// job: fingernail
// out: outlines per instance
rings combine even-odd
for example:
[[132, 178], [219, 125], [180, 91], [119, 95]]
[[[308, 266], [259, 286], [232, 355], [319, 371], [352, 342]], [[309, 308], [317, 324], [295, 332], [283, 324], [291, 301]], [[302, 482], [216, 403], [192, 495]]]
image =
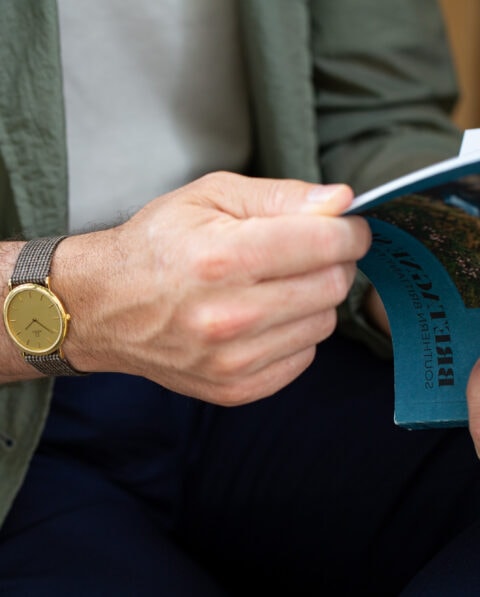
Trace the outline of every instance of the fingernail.
[[345, 185], [339, 184], [330, 184], [328, 185], [317, 185], [307, 194], [306, 198], [308, 202], [318, 204], [323, 204], [327, 202], [334, 196], [342, 189], [345, 188]]

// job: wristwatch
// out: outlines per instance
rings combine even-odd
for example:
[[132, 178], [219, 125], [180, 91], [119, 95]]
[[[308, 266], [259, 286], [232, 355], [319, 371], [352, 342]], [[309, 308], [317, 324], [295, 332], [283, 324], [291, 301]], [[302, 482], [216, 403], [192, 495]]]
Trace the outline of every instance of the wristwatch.
[[52, 257], [57, 246], [66, 236], [36, 239], [28, 242], [20, 250], [9, 284], [9, 292], [4, 302], [3, 316], [7, 332], [22, 353], [25, 361], [47, 376], [67, 376], [83, 374], [72, 367], [64, 357], [62, 351], [62, 345], [67, 333], [70, 317], [59, 298], [51, 291], [49, 284], [49, 276]]

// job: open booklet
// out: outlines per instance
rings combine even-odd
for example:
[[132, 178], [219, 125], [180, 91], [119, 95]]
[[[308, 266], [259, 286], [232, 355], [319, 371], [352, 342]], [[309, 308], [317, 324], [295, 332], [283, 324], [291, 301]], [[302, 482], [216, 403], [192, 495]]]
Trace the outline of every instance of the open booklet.
[[393, 340], [395, 395], [394, 423], [409, 429], [431, 427], [466, 426], [468, 421], [466, 390], [469, 374], [480, 353], [480, 129], [467, 130], [458, 156], [411, 173], [357, 196], [346, 213], [360, 213], [368, 218], [373, 234], [372, 248], [358, 265], [378, 291], [387, 312]]

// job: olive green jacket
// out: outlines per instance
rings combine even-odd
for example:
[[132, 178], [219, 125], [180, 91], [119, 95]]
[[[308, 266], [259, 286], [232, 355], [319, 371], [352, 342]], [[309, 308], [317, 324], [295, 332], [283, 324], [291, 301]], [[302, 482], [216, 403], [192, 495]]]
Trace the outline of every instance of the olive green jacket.
[[[239, 0], [239, 5], [251, 98], [255, 146], [253, 173], [260, 176], [287, 177], [323, 182], [346, 181], [360, 192], [403, 172], [452, 155], [460, 143], [447, 117], [455, 99], [455, 82], [435, 0]], [[59, 40], [55, 0], [2, 0], [0, 22], [0, 239], [42, 236], [65, 232], [67, 209], [67, 172]], [[38, 443], [49, 408], [52, 379], [0, 386], [0, 522], [5, 516], [26, 474], [30, 458]]]

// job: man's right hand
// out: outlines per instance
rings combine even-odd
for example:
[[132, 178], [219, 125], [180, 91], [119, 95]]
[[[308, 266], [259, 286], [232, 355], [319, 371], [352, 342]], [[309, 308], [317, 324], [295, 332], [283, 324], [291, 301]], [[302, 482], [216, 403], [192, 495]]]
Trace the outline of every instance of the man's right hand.
[[316, 344], [328, 337], [336, 326], [336, 306], [345, 299], [354, 278], [356, 263], [367, 251], [372, 240], [367, 222], [359, 216], [336, 217], [349, 205], [353, 194], [347, 185], [320, 186], [293, 180], [258, 179], [218, 171], [150, 202], [125, 224], [108, 230], [68, 238], [59, 245], [52, 263], [51, 285], [62, 298], [73, 319], [64, 345], [66, 357], [75, 368], [86, 371], [116, 371], [144, 376], [180, 393], [223, 405], [237, 405], [270, 395], [302, 373], [313, 360]]

